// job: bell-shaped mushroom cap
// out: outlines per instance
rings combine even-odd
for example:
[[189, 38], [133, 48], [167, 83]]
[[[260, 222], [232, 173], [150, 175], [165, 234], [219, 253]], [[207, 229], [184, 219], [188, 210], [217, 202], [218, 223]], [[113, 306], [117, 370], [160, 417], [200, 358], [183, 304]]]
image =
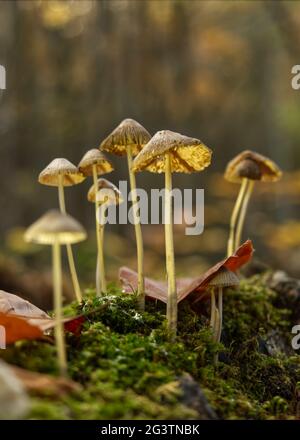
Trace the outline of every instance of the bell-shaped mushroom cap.
[[62, 158], [56, 158], [40, 173], [38, 179], [39, 183], [50, 186], [59, 186], [59, 176], [62, 176], [62, 180], [63, 186], [71, 186], [82, 182], [85, 178], [75, 165], [66, 159]]
[[79, 222], [69, 215], [68, 214], [64, 214], [57, 210], [51, 210], [47, 212], [27, 229], [24, 236], [25, 241], [41, 244], [49, 245], [54, 244], [57, 240], [61, 244], [70, 244], [82, 241], [86, 238], [86, 232]]
[[163, 130], [156, 133], [135, 159], [133, 163], [133, 171], [138, 172], [138, 171], [147, 170], [156, 173], [160, 173], [165, 171], [165, 153], [170, 152], [171, 154], [171, 171], [173, 172], [190, 173], [203, 170], [210, 165], [211, 161], [212, 151], [199, 140], [197, 139], [182, 135], [178, 133], [167, 130]]
[[100, 178], [97, 182], [97, 190], [93, 184], [89, 189], [87, 197], [89, 202], [95, 203], [96, 201], [101, 204], [102, 203], [109, 205], [115, 205], [123, 203], [123, 198], [121, 193], [117, 187], [112, 183], [106, 179]]
[[112, 165], [102, 152], [95, 148], [86, 152], [86, 153], [81, 160], [78, 166], [79, 171], [85, 176], [89, 176], [93, 175], [93, 166], [96, 165], [97, 175], [100, 175], [110, 173], [114, 169]]
[[127, 151], [127, 147], [130, 146], [134, 157], [140, 152], [143, 147], [151, 138], [151, 136], [147, 130], [143, 126], [133, 119], [124, 119], [100, 145], [100, 149], [120, 156], [125, 155]]
[[274, 182], [279, 180], [282, 176], [282, 172], [278, 166], [270, 159], [262, 155], [257, 153], [250, 150], [246, 150], [236, 156], [233, 160], [228, 163], [225, 173], [225, 179], [231, 182], [236, 183], [242, 183], [243, 178], [247, 178], [251, 180], [257, 180], [265, 182]]
[[240, 280], [239, 279], [234, 272], [231, 271], [224, 267], [217, 272], [217, 274], [210, 281], [208, 285], [208, 286], [213, 287], [232, 287], [236, 286], [240, 284]]

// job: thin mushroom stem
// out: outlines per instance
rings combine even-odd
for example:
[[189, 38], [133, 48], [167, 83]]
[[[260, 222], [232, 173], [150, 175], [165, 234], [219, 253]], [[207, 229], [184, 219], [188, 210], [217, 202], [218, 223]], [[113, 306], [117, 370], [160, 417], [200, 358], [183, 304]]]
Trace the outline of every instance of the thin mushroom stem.
[[227, 254], [228, 257], [232, 255], [236, 249], [235, 248], [235, 239], [236, 227], [241, 206], [245, 196], [247, 189], [248, 183], [248, 179], [244, 178], [241, 185], [237, 200], [236, 201], [232, 214], [230, 224], [230, 231], [228, 243]]
[[[101, 206], [99, 202], [95, 202], [96, 212], [96, 225], [97, 247], [98, 252], [97, 255], [96, 278], [96, 286], [97, 296], [101, 296], [101, 294], [107, 290], [106, 279], [105, 274], [104, 255], [104, 251], [103, 247], [104, 243], [104, 224], [105, 226], [104, 220], [105, 210]], [[99, 214], [99, 219], [97, 218]]]
[[240, 212], [240, 214], [236, 230], [235, 245], [236, 249], [240, 246], [243, 228], [244, 226], [247, 210], [252, 193], [254, 188], [255, 182], [252, 180], [250, 180], [243, 200]]
[[[96, 278], [96, 290], [97, 296], [101, 296], [102, 292], [106, 292], [106, 288], [105, 269], [104, 265], [103, 242], [103, 235], [102, 231], [103, 227], [102, 218], [98, 219], [98, 214], [101, 210], [100, 205], [95, 199], [95, 225], [96, 229], [97, 251]], [[96, 165], [93, 165], [93, 182], [95, 190], [95, 195], [97, 195], [97, 169]]]
[[[216, 308], [215, 326], [213, 339], [215, 343], [216, 341], [217, 343], [217, 337], [219, 330], [220, 320], [220, 316], [218, 308]], [[215, 353], [213, 360], [213, 364], [216, 366], [218, 362], [218, 353], [219, 352]]]
[[219, 319], [217, 335], [217, 342], [219, 343], [221, 340], [222, 329], [223, 323], [223, 288], [221, 287], [219, 287], [218, 292], [218, 305]]
[[167, 314], [167, 319], [169, 332], [172, 339], [176, 338], [177, 326], [177, 294], [175, 270], [174, 251], [173, 224], [172, 223], [173, 218], [172, 209], [172, 185], [171, 162], [171, 157], [170, 153], [166, 153], [165, 158], [165, 236], [166, 258], [166, 264], [168, 287]]
[[220, 316], [218, 308], [216, 306], [215, 313], [215, 320], [214, 337], [214, 341], [217, 342], [217, 337], [219, 329], [220, 320]]
[[60, 244], [58, 238], [53, 245], [53, 250], [52, 254], [53, 260], [53, 277], [54, 299], [55, 323], [55, 337], [57, 348], [58, 363], [59, 365], [60, 373], [63, 377], [67, 375], [67, 363], [65, 342], [63, 325], [62, 320], [62, 284], [61, 261], [61, 257]]
[[139, 207], [137, 197], [136, 184], [136, 180], [134, 172], [132, 170], [132, 163], [133, 163], [131, 146], [127, 146], [127, 153], [128, 167], [130, 180], [132, 203], [134, 221], [137, 250], [138, 281], [137, 294], [138, 304], [139, 310], [143, 311], [145, 308], [145, 300], [144, 277], [144, 257], [143, 242], [141, 226], [140, 220]]
[[215, 324], [215, 315], [216, 303], [215, 292], [214, 288], [211, 288], [211, 309], [210, 326], [212, 330], [214, 330]]
[[[76, 298], [78, 302], [82, 302], [82, 295], [77, 275], [72, 248], [70, 244], [66, 244], [67, 253], [69, 266], [72, 280], [73, 286], [75, 292]], [[66, 212], [63, 181], [63, 176], [59, 175], [58, 193], [59, 195], [59, 203], [60, 211], [65, 214]]]

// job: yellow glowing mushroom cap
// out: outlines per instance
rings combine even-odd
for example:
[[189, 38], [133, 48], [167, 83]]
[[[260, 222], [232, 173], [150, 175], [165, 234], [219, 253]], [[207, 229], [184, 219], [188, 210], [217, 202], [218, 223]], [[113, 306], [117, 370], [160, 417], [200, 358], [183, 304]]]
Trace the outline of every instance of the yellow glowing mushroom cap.
[[131, 146], [132, 154], [134, 157], [140, 152], [143, 147], [151, 138], [151, 136], [147, 130], [143, 126], [133, 119], [125, 119], [120, 123], [104, 141], [100, 144], [100, 149], [120, 156], [125, 155], [127, 151], [127, 147]]
[[97, 175], [106, 174], [112, 172], [114, 168], [110, 162], [105, 156], [102, 152], [95, 148], [86, 152], [80, 162], [78, 166], [79, 171], [85, 176], [91, 176], [93, 173], [93, 166], [96, 166]]
[[56, 158], [41, 172], [38, 179], [39, 183], [50, 186], [59, 186], [59, 176], [62, 176], [62, 180], [63, 186], [72, 186], [76, 184], [81, 183], [86, 177], [80, 172], [76, 166], [66, 159], [62, 158]]
[[108, 205], [116, 204], [115, 205], [119, 204], [123, 202], [123, 198], [121, 193], [117, 187], [106, 179], [100, 178], [97, 182], [97, 189], [93, 184], [89, 189], [87, 197], [89, 202], [95, 203], [96, 201], [101, 204], [101, 203], [105, 203]]
[[40, 244], [51, 245], [58, 241], [61, 244], [71, 244], [83, 241], [86, 237], [86, 232], [80, 223], [68, 214], [64, 214], [57, 210], [50, 210], [28, 228], [25, 233], [24, 236], [25, 241]]
[[214, 287], [232, 287], [236, 286], [240, 284], [240, 281], [236, 274], [233, 272], [224, 267], [223, 266], [217, 273], [210, 281], [207, 286]]
[[225, 173], [225, 179], [231, 182], [236, 183], [241, 183], [244, 177], [252, 180], [267, 182], [275, 182], [279, 180], [282, 176], [282, 172], [278, 166], [270, 159], [262, 155], [257, 153], [250, 150], [246, 150], [236, 156], [233, 160], [228, 163]]
[[197, 139], [182, 135], [178, 133], [167, 130], [163, 130], [156, 133], [135, 159], [133, 163], [133, 171], [138, 172], [144, 170], [156, 173], [160, 173], [165, 172], [165, 154], [169, 152], [171, 155], [171, 171], [174, 172], [189, 173], [201, 171], [210, 165], [211, 161], [212, 151], [199, 140]]

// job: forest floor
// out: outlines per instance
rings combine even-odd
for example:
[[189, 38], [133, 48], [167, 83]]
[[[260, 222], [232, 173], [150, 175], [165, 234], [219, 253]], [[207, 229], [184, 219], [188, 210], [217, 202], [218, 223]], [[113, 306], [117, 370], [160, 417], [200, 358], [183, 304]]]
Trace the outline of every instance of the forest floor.
[[[87, 292], [84, 302], [80, 305], [73, 303], [64, 309], [66, 315], [83, 314], [87, 316], [80, 334], [66, 333], [67, 342], [69, 377], [82, 386], [78, 391], [61, 396], [32, 394], [30, 419], [295, 419], [300, 418], [300, 356], [291, 347], [291, 330], [295, 322], [295, 298], [269, 288], [270, 273], [242, 280], [239, 289], [226, 291], [224, 298], [224, 326], [222, 344], [213, 344], [209, 324], [209, 310], [207, 305], [206, 314], [198, 315], [186, 302], [179, 305], [178, 337], [175, 343], [169, 342], [166, 336], [164, 305], [151, 301], [147, 302], [146, 313], [136, 312], [136, 298], [132, 295], [126, 295], [112, 285], [107, 296], [97, 298], [92, 290]], [[0, 354], [6, 361], [32, 371], [57, 375], [56, 352], [52, 341], [21, 341]], [[218, 353], [219, 363], [214, 367], [213, 358]]]

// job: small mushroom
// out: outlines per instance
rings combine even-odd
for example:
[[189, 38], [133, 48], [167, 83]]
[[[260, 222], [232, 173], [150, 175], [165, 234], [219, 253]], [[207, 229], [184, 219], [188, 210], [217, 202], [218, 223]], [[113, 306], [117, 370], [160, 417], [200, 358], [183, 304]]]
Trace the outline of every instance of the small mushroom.
[[[66, 213], [64, 190], [64, 186], [72, 186], [82, 182], [85, 178], [81, 172], [79, 172], [78, 168], [66, 159], [62, 158], [57, 158], [52, 161], [40, 174], [38, 179], [39, 183], [49, 186], [54, 186], [58, 187], [59, 205], [61, 213]], [[67, 242], [66, 246], [69, 265], [73, 286], [78, 303], [82, 301], [82, 295], [75, 265], [71, 244]]]
[[72, 217], [57, 210], [51, 210], [46, 213], [26, 230], [24, 237], [26, 241], [44, 245], [51, 245], [53, 258], [53, 281], [54, 297], [55, 323], [55, 334], [58, 358], [59, 367], [61, 375], [66, 375], [67, 371], [67, 360], [65, 342], [62, 318], [62, 280], [61, 257], [61, 251], [60, 246], [63, 245], [78, 243], [86, 238], [86, 233], [82, 226]]
[[231, 182], [241, 184], [240, 191], [234, 208], [232, 213], [230, 225], [230, 230], [227, 253], [228, 256], [232, 255], [239, 246], [241, 241], [243, 227], [250, 198], [253, 191], [255, 182], [259, 181], [266, 182], [276, 182], [281, 178], [282, 172], [276, 164], [270, 159], [250, 150], [246, 150], [235, 157], [227, 166], [225, 173], [225, 179]]
[[122, 195], [116, 186], [104, 178], [101, 178], [96, 181], [96, 186], [94, 183], [89, 190], [87, 195], [88, 201], [94, 203], [96, 208], [96, 227], [97, 247], [98, 251], [96, 271], [96, 287], [97, 295], [100, 296], [102, 292], [106, 292], [106, 280], [105, 276], [104, 253], [103, 249], [104, 237], [105, 215], [107, 208], [111, 205], [116, 205], [123, 202]]
[[172, 204], [172, 172], [189, 173], [203, 170], [210, 165], [212, 152], [200, 140], [182, 135], [168, 130], [164, 130], [156, 133], [135, 159], [133, 163], [133, 171], [138, 172], [144, 170], [156, 173], [165, 173], [165, 235], [166, 257], [166, 263], [168, 286], [167, 317], [169, 331], [172, 338], [175, 337], [177, 329], [177, 296], [174, 255], [174, 246], [172, 222], [173, 221]]
[[[240, 281], [236, 274], [225, 267], [222, 267], [217, 273], [209, 282], [207, 286], [211, 289], [211, 319], [210, 324], [213, 331], [215, 341], [220, 342], [221, 338], [223, 318], [223, 289], [227, 287], [233, 287], [239, 285]], [[217, 292], [218, 305], [216, 305], [216, 288]]]
[[[223, 266], [217, 273], [210, 281], [207, 286], [211, 291], [211, 315], [210, 324], [213, 334], [213, 340], [219, 344], [221, 340], [223, 321], [223, 296], [224, 288], [229, 287], [235, 287], [239, 285], [240, 281], [236, 274]], [[218, 355], [216, 354], [214, 358], [214, 363], [216, 366], [218, 359]], [[217, 291], [217, 295], [218, 305], [216, 305], [216, 289]]]
[[[97, 181], [98, 175], [102, 175], [113, 171], [113, 166], [107, 159], [102, 152], [97, 149], [91, 149], [84, 155], [80, 162], [78, 166], [79, 171], [85, 176], [93, 176], [93, 186], [97, 188]], [[95, 210], [95, 220], [97, 243], [97, 254], [96, 277], [96, 287], [97, 295], [100, 296], [101, 292], [105, 292], [106, 290], [105, 274], [100, 272], [101, 266], [104, 272], [103, 253], [103, 249], [100, 249], [99, 246], [101, 244], [101, 240], [98, 236], [99, 232], [99, 228], [97, 216], [98, 209], [96, 201], [94, 202]]]
[[140, 221], [139, 208], [136, 189], [136, 180], [135, 175], [132, 169], [133, 156], [136, 156], [147, 142], [151, 139], [151, 135], [149, 133], [143, 126], [133, 119], [126, 119], [121, 122], [105, 140], [100, 144], [100, 149], [120, 156], [127, 155], [128, 168], [130, 180], [131, 193], [135, 231], [137, 250], [138, 280], [138, 290], [137, 288], [139, 310], [144, 310], [145, 306], [144, 279], [144, 260], [143, 241]]

